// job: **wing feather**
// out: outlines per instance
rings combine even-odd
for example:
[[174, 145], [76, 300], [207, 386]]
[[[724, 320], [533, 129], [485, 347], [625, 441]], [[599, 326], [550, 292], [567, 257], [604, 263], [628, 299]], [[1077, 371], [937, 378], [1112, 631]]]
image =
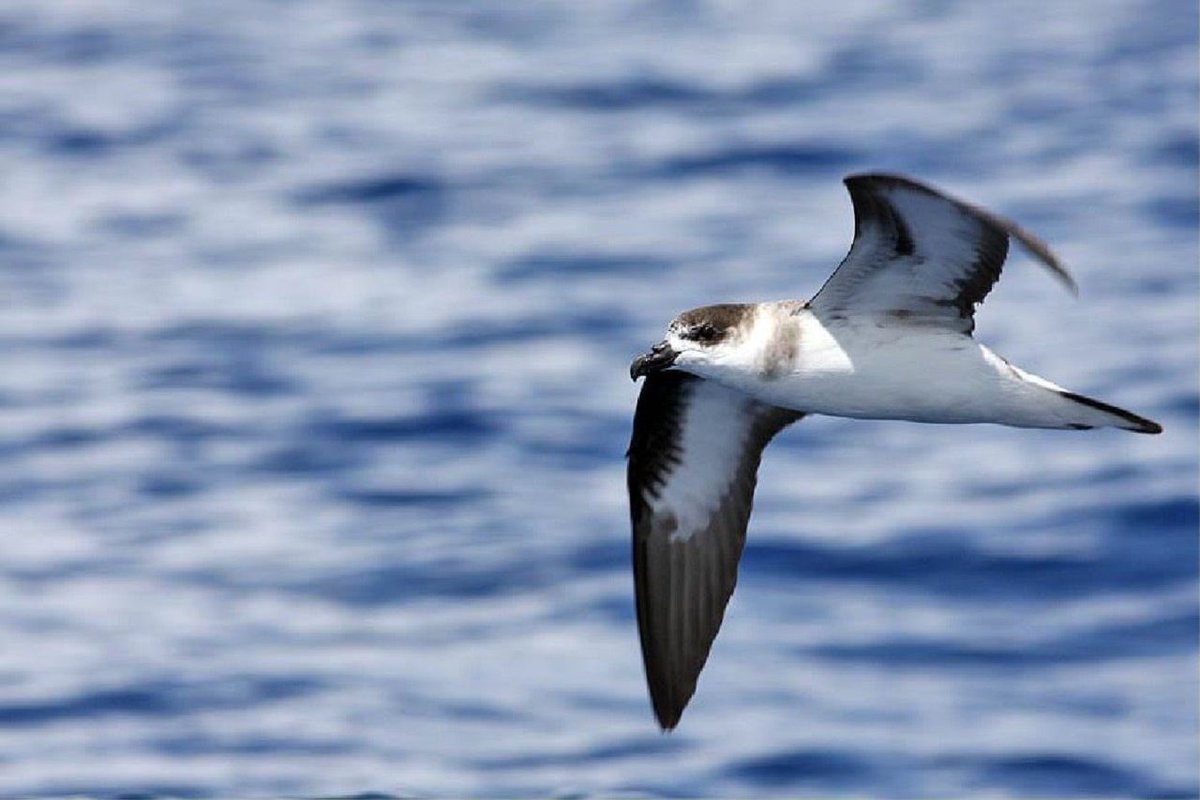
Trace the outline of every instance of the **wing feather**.
[[974, 307], [982, 302], [1000, 275], [1012, 237], [1074, 292], [1075, 283], [1064, 265], [1042, 241], [1013, 222], [900, 175], [868, 174], [848, 177], [845, 182], [853, 203], [855, 218], [855, 238], [846, 258], [808, 305], [816, 315], [835, 320], [848, 314], [879, 314], [914, 323], [944, 325], [968, 334], [974, 330]]
[[693, 692], [735, 586], [762, 450], [779, 430], [804, 414], [760, 403], [738, 392], [682, 372], [670, 371], [648, 375], [639, 396], [629, 453], [628, 480], [633, 538], [633, 566], [638, 622], [646, 675], [654, 711], [663, 729], [674, 728]]

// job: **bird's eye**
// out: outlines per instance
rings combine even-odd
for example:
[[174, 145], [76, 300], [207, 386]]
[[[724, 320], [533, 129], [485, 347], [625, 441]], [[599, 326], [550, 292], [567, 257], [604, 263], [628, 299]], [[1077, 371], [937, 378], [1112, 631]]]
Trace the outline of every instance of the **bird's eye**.
[[706, 343], [712, 342], [718, 338], [718, 331], [712, 324], [704, 323], [691, 328], [689, 332], [689, 338], [699, 342]]

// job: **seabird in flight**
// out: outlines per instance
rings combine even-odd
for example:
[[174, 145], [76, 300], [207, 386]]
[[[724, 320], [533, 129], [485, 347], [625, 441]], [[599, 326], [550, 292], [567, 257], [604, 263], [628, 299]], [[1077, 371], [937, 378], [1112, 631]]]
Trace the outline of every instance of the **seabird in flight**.
[[1000, 275], [1012, 237], [1073, 291], [1076, 286], [1066, 269], [1044, 243], [1012, 222], [908, 178], [883, 174], [861, 174], [845, 179], [854, 209], [856, 234], [848, 254], [812, 300], [713, 305], [686, 311], [670, 322], [665, 339], [631, 363], [631, 377], [646, 376], [637, 404], [628, 459], [636, 606], [645, 670], [654, 711], [663, 729], [674, 728], [693, 693], [734, 588], [762, 450], [777, 432], [808, 414], [939, 423], [994, 423], [1017, 427], [1072, 429], [1115, 427], [1140, 433], [1161, 433], [1161, 425], [1121, 408], [1070, 391], [1013, 365], [973, 339], [974, 313]]

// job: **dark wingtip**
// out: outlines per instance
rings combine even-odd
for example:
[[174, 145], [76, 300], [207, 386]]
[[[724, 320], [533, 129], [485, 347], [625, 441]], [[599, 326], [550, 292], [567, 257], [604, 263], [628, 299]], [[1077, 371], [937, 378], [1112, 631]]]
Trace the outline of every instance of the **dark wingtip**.
[[681, 719], [683, 708], [663, 708], [655, 707], [655, 715], [660, 728], [663, 733], [671, 733], [676, 727]]
[[[689, 702], [694, 691], [694, 683], [691, 691], [685, 691], [673, 680], [671, 675], [664, 671], [662, 662], [647, 660], [645, 664], [650, 700], [657, 723], [664, 733], [669, 733], [678, 725], [685, 709]], [[644, 648], [643, 655], [648, 655]]]
[[680, 702], [673, 698], [660, 694], [652, 693], [652, 701], [656, 719], [663, 733], [669, 733], [675, 729], [680, 720], [688, 698]]

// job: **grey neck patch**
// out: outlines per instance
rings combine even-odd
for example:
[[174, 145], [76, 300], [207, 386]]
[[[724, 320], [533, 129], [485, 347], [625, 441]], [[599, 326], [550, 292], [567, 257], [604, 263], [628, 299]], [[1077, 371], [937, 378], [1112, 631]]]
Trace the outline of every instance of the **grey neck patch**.
[[794, 313], [793, 304], [783, 304], [773, 309], [763, 308], [766, 319], [760, 319], [759, 324], [770, 325], [770, 336], [763, 348], [760, 358], [761, 376], [767, 380], [774, 380], [794, 370], [797, 360], [800, 344], [800, 327]]

